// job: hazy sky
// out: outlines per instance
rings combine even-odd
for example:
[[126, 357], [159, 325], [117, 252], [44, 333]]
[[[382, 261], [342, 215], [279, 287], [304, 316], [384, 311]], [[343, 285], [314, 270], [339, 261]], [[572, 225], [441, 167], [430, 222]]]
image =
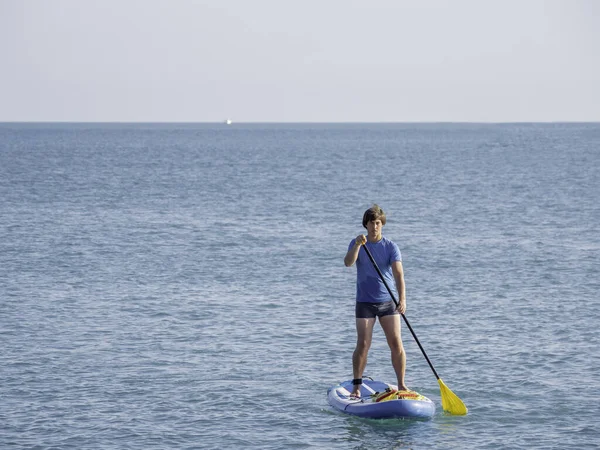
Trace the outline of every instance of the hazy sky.
[[0, 0], [0, 121], [166, 121], [217, 122], [229, 117], [235, 122], [324, 122], [509, 121], [600, 121], [600, 0], [565, 0], [215, 0]]

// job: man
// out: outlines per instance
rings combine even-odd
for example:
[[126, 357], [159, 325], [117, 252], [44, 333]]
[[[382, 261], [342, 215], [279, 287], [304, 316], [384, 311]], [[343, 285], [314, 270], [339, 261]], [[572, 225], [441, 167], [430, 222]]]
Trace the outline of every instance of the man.
[[[378, 205], [374, 205], [363, 214], [363, 225], [367, 230], [367, 237], [361, 234], [351, 241], [344, 262], [347, 267], [357, 264], [357, 288], [355, 312], [357, 335], [357, 343], [353, 355], [353, 389], [351, 395], [359, 398], [363, 372], [366, 366], [368, 351], [371, 345], [374, 326], [378, 317], [391, 351], [392, 364], [396, 373], [399, 390], [409, 390], [404, 383], [406, 358], [401, 338], [401, 316], [406, 310], [405, 284], [400, 250], [394, 242], [382, 236], [382, 229], [386, 222], [386, 215]], [[360, 249], [363, 245], [367, 246], [390, 287], [395, 285], [398, 295], [398, 306], [394, 303], [365, 251]]]

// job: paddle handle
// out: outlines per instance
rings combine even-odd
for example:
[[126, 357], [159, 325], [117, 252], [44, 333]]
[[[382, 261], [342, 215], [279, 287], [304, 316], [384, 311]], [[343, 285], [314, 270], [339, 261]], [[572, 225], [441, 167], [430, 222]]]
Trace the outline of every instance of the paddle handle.
[[[437, 379], [439, 380], [440, 378], [414, 331], [404, 313], [400, 313], [402, 317], [409, 329], [412, 335], [419, 347], [430, 367]], [[362, 246], [366, 252], [373, 265], [385, 286], [396, 306], [398, 306], [398, 302], [395, 297], [385, 279], [377, 264], [365, 243], [365, 245]]]

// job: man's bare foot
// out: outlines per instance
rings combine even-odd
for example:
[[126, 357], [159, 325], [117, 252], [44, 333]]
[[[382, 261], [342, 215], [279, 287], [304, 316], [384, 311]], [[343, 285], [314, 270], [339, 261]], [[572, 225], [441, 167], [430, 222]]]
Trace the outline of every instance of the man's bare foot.
[[360, 390], [360, 385], [355, 385], [353, 388], [353, 389], [350, 396], [352, 397], [359, 398], [361, 397]]
[[401, 385], [399, 384], [398, 390], [401, 391], [410, 391], [410, 389], [405, 385]]

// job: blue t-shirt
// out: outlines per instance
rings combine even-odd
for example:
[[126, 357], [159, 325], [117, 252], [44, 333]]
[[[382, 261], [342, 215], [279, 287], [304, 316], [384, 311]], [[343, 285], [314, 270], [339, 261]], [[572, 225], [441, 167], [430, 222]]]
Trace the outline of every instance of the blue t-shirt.
[[[392, 300], [385, 286], [365, 251], [361, 248], [356, 262], [357, 272], [357, 281], [356, 302], [365, 302], [378, 303]], [[366, 244], [383, 275], [394, 296], [397, 296], [396, 287], [392, 269], [392, 263], [396, 261], [402, 261], [401, 253], [397, 245], [389, 239], [383, 237], [380, 241], [376, 243], [367, 242]], [[353, 239], [349, 244], [348, 251], [354, 246], [356, 239]]]

